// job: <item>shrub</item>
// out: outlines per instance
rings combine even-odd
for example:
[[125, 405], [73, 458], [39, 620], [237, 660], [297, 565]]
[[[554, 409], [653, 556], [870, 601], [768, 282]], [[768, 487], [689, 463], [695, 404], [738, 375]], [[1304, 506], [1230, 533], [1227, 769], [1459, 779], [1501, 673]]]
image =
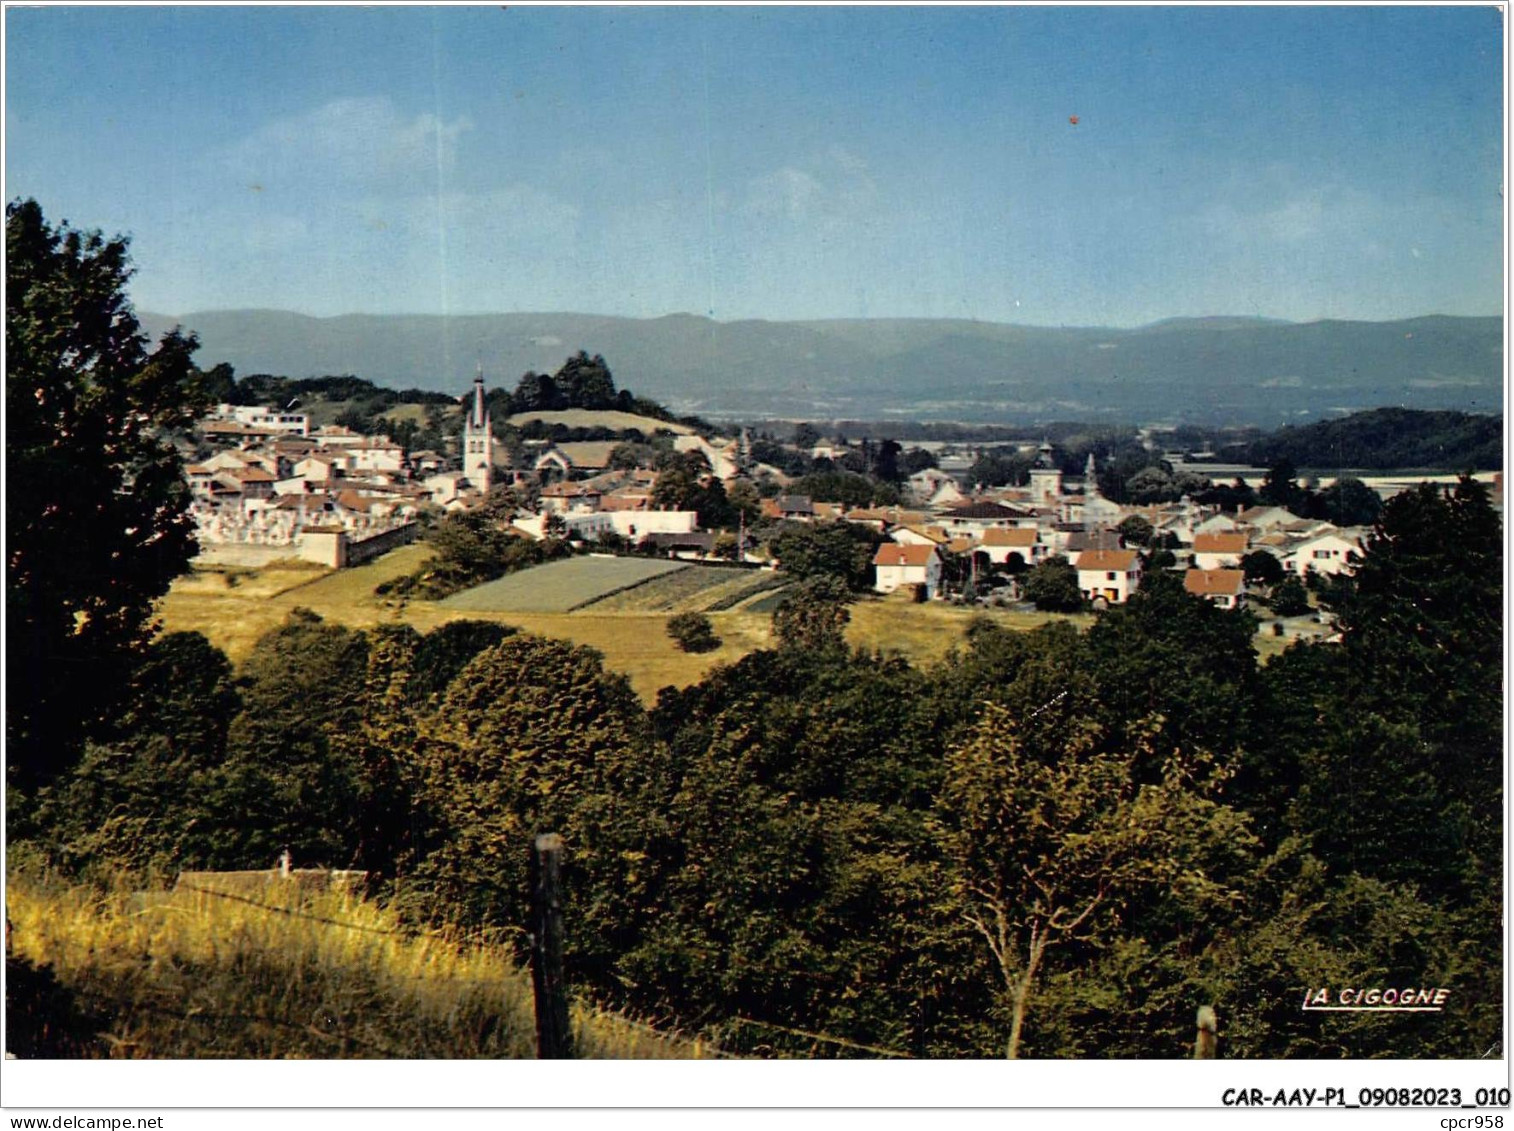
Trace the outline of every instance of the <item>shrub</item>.
[[721, 641], [715, 634], [709, 617], [700, 612], [683, 612], [670, 617], [667, 626], [668, 634], [684, 652], [694, 653], [709, 651], [719, 647]]

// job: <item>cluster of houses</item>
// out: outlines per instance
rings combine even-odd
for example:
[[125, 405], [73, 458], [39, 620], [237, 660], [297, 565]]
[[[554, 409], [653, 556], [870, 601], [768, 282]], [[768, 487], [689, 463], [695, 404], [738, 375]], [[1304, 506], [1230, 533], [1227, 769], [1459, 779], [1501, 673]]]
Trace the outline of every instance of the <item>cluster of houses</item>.
[[1366, 531], [1298, 517], [1279, 507], [1254, 507], [1233, 515], [1185, 500], [1166, 505], [1122, 506], [1101, 496], [1091, 463], [1080, 482], [1064, 476], [1051, 462], [1049, 446], [1043, 445], [1028, 488], [1012, 488], [968, 498], [940, 483], [920, 509], [851, 510], [837, 517], [874, 526], [888, 539], [875, 553], [876, 590], [883, 593], [919, 586], [927, 598], [941, 595], [948, 556], [966, 561], [973, 575], [987, 576], [1000, 569], [1015, 575], [1056, 555], [1066, 558], [1077, 572], [1079, 590], [1095, 606], [1124, 604], [1142, 583], [1143, 559], [1138, 549], [1126, 545], [1116, 527], [1133, 515], [1150, 524], [1155, 541], [1172, 547], [1188, 591], [1229, 609], [1242, 606], [1248, 595], [1241, 559], [1258, 549], [1276, 556], [1285, 574], [1337, 573], [1347, 568]]
[[202, 437], [212, 445], [227, 445], [185, 468], [203, 557], [253, 560], [286, 554], [333, 566], [349, 564], [348, 547], [384, 536], [383, 546], [395, 540], [395, 532], [412, 527], [419, 508], [432, 494], [418, 477], [442, 467], [441, 457], [419, 452], [407, 457], [402, 447], [383, 437], [366, 436], [338, 425], [312, 429], [305, 414], [225, 406], [201, 427]]
[[[658, 472], [646, 467], [611, 467], [615, 442], [541, 443], [516, 467], [493, 437], [481, 374], [467, 399], [456, 458], [429, 451], [407, 452], [398, 444], [336, 425], [312, 428], [307, 414], [270, 408], [226, 405], [201, 424], [203, 437], [220, 450], [187, 468], [202, 547], [284, 551], [335, 566], [359, 560], [358, 546], [385, 547], [414, 526], [422, 506], [459, 510], [478, 506], [502, 475], [539, 484], [539, 507], [514, 516], [513, 527], [523, 536], [542, 538], [554, 533], [589, 542], [613, 536], [678, 558], [713, 558], [717, 534], [700, 529], [696, 511], [659, 509], [652, 504]], [[923, 597], [943, 596], [947, 560], [964, 562], [972, 577], [1018, 574], [1058, 554], [1074, 565], [1083, 596], [1097, 605], [1123, 604], [1142, 583], [1142, 556], [1115, 529], [1132, 514], [1145, 519], [1160, 542], [1174, 546], [1188, 590], [1229, 609], [1244, 604], [1248, 595], [1240, 559], [1257, 549], [1272, 553], [1288, 574], [1333, 573], [1346, 568], [1363, 532], [1297, 517], [1278, 507], [1258, 507], [1233, 516], [1185, 500], [1165, 506], [1121, 506], [1100, 495], [1091, 457], [1083, 477], [1064, 476], [1043, 443], [1026, 487], [968, 494], [953, 475], [933, 467], [909, 477], [904, 506], [862, 508], [789, 494], [763, 500], [762, 517], [781, 521], [864, 523], [886, 538], [873, 558], [878, 593], [916, 586]], [[746, 440], [713, 440], [674, 426], [673, 449], [702, 456], [712, 476], [729, 483], [743, 476], [787, 483], [781, 470], [752, 462]], [[765, 561], [750, 544], [735, 548], [744, 561]]]
[[[313, 427], [307, 413], [260, 406], [221, 405], [199, 425], [200, 437], [215, 453], [186, 466], [203, 557], [232, 560], [283, 553], [338, 567], [366, 557], [355, 549], [382, 536], [387, 546], [397, 531], [412, 530], [421, 509], [428, 505], [450, 513], [482, 505], [492, 487], [501, 481], [542, 483], [538, 511], [517, 513], [513, 525], [520, 534], [541, 539], [550, 531], [590, 542], [611, 534], [684, 556], [708, 556], [715, 535], [699, 530], [695, 511], [659, 510], [651, 504], [657, 473], [647, 468], [609, 470], [615, 442], [528, 442], [525, 463], [514, 467], [506, 449], [494, 438], [481, 374], [465, 401], [462, 432], [454, 459], [428, 450], [408, 452], [386, 437], [364, 435], [339, 425]], [[742, 441], [713, 442], [673, 424], [675, 451], [701, 454], [716, 477], [729, 481], [746, 472], [766, 470], [749, 462]]]

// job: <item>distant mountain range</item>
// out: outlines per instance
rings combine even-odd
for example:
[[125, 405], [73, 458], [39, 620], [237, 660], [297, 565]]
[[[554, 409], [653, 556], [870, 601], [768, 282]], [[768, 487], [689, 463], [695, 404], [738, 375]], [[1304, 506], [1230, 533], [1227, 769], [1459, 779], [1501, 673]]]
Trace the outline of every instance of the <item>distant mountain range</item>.
[[1065, 420], [1256, 425], [1269, 428], [1382, 405], [1501, 413], [1504, 371], [1502, 318], [1431, 316], [1391, 322], [1291, 322], [1235, 317], [1172, 319], [1135, 329], [1054, 328], [944, 319], [720, 322], [685, 314], [649, 319], [554, 313], [457, 316], [342, 316], [323, 319], [267, 309], [191, 313], [178, 318], [144, 313], [138, 317], [154, 337], [178, 322], [200, 335], [200, 364], [231, 363], [239, 374], [270, 373], [295, 377], [350, 374], [398, 388], [463, 391], [480, 362], [490, 383], [512, 388], [525, 371], [553, 372], [579, 348], [605, 357], [619, 385], [683, 411], [718, 417], [904, 419], [1018, 423]]

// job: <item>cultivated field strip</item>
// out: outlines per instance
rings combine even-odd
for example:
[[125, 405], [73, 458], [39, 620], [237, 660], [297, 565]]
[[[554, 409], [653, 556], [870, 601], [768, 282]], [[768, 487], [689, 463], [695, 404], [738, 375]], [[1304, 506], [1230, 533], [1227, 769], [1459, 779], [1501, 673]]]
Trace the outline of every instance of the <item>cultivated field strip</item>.
[[514, 573], [453, 595], [438, 603], [440, 607], [457, 611], [537, 613], [567, 612], [603, 597], [662, 575], [690, 568], [688, 563], [639, 558], [594, 557], [590, 556], [557, 561]]
[[755, 594], [775, 585], [774, 574], [731, 567], [699, 565], [653, 578], [580, 606], [596, 612], [706, 612], [726, 609]]

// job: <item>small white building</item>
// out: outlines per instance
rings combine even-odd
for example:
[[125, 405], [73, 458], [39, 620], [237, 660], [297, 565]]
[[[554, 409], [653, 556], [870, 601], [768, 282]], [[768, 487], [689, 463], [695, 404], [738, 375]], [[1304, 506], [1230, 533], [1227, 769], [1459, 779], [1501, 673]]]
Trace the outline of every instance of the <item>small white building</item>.
[[1078, 574], [1080, 591], [1091, 601], [1102, 599], [1111, 604], [1123, 604], [1139, 587], [1142, 574], [1139, 556], [1134, 550], [1086, 550], [1078, 555], [1075, 564]]
[[1301, 577], [1309, 573], [1338, 574], [1349, 569], [1362, 552], [1359, 541], [1353, 540], [1336, 531], [1328, 531], [1294, 544], [1280, 558], [1285, 571]]
[[875, 591], [888, 594], [906, 585], [924, 585], [927, 597], [934, 597], [940, 586], [942, 563], [935, 547], [894, 543], [885, 543], [878, 547], [873, 562], [876, 573]]
[[1212, 533], [1195, 533], [1193, 543], [1193, 563], [1195, 568], [1202, 571], [1212, 571], [1239, 567], [1248, 547], [1247, 535], [1240, 532], [1216, 532]]
[[1050, 554], [1050, 547], [1040, 539], [1040, 531], [1034, 527], [1022, 527], [1011, 529], [991, 529], [984, 532], [978, 551], [986, 554], [990, 563], [1005, 565], [1013, 555], [1018, 554], [1025, 565], [1030, 566], [1038, 564]]
[[307, 414], [284, 411], [271, 407], [222, 404], [217, 407], [215, 417], [224, 420], [232, 420], [260, 431], [275, 434], [307, 435], [309, 431], [309, 418]]

